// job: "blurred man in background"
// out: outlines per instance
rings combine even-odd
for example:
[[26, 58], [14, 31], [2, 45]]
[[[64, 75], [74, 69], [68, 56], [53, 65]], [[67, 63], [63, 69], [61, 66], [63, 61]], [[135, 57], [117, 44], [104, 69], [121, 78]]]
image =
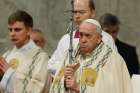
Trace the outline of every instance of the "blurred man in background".
[[38, 46], [42, 48], [44, 48], [46, 43], [45, 37], [44, 36], [41, 30], [39, 29], [32, 29], [34, 30], [30, 32], [30, 36], [31, 38], [37, 45]]
[[127, 65], [130, 75], [132, 76], [132, 74], [138, 74], [139, 72], [139, 64], [136, 51], [136, 48], [119, 40], [117, 37], [117, 36], [119, 32], [119, 28], [120, 22], [118, 18], [116, 18], [118, 17], [114, 15], [109, 13], [108, 13], [104, 14], [104, 15], [100, 17], [100, 22], [103, 29], [105, 31], [110, 34], [113, 38], [117, 47], [118, 51], [120, 54], [124, 59]]

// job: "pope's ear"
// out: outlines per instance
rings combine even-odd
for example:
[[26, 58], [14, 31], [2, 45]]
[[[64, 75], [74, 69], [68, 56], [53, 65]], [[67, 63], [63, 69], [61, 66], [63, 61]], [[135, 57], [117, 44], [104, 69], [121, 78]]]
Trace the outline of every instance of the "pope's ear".
[[100, 44], [101, 40], [102, 41], [101, 37], [98, 37], [97, 44]]

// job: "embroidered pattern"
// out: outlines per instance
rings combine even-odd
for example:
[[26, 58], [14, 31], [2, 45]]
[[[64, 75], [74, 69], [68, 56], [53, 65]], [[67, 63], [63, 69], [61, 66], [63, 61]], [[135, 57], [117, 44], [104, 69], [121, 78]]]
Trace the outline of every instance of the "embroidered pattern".
[[14, 58], [10, 60], [9, 63], [10, 67], [14, 69], [18, 69], [17, 68], [19, 64], [19, 61], [15, 58]]
[[[91, 55], [91, 59], [85, 63], [79, 68], [81, 69], [77, 69], [80, 71], [80, 76], [81, 76], [78, 81], [80, 84], [80, 93], [85, 93], [85, 92], [87, 88], [87, 86], [95, 87], [94, 86], [97, 79], [99, 68], [102, 68], [105, 64], [106, 63], [108, 58], [112, 52], [112, 50], [108, 47], [105, 46], [104, 43], [101, 43], [94, 51], [92, 57]], [[52, 93], [56, 93], [57, 90], [57, 93], [62, 93], [63, 90], [63, 93], [66, 93], [66, 89], [64, 85], [65, 85], [64, 82], [64, 68], [61, 68], [58, 74], [57, 73], [57, 77], [55, 77], [56, 81], [55, 79], [52, 85], [51, 92]], [[78, 49], [78, 51], [74, 51], [75, 62], [78, 63], [76, 62], [80, 62], [79, 56], [80, 52], [78, 47], [76, 50]], [[98, 65], [97, 63], [96, 67], [92, 68], [91, 65], [95, 64], [94, 63], [98, 58], [99, 60], [98, 61]], [[99, 59], [101, 52], [102, 54], [103, 52], [102, 56], [103, 55], [101, 59]], [[65, 65], [65, 60], [64, 63], [62, 67], [65, 67], [66, 63]], [[105, 50], [102, 49], [106, 48], [105, 49]]]
[[53, 82], [54, 84], [58, 84], [64, 75], [64, 68], [61, 68], [61, 69], [58, 74], [54, 81]]
[[86, 85], [91, 86], [95, 86], [94, 85], [96, 81], [99, 69], [100, 68], [104, 66], [107, 61], [108, 58], [112, 52], [111, 48], [107, 47], [107, 49], [102, 58], [98, 63], [96, 67], [93, 69], [94, 68], [89, 68], [89, 66], [93, 64], [98, 57], [100, 53], [103, 53], [102, 49], [104, 45], [104, 43], [101, 43], [95, 51], [93, 55], [91, 60], [87, 62], [86, 63], [82, 68], [82, 75], [80, 79], [82, 80], [80, 80], [81, 86], [81, 90], [83, 93], [86, 89], [87, 88], [82, 86]]
[[95, 82], [97, 78], [97, 74], [96, 69], [88, 68], [87, 68], [83, 69], [83, 70], [81, 78], [81, 81], [80, 81], [82, 85], [85, 84], [90, 86], [94, 86]]
[[31, 81], [32, 75], [32, 71], [34, 70], [35, 66], [35, 64], [37, 57], [40, 53], [40, 48], [39, 51], [33, 56], [33, 60], [29, 67], [29, 71], [27, 75], [23, 81], [23, 88], [21, 93], [27, 93], [26, 88], [29, 82], [30, 79]]

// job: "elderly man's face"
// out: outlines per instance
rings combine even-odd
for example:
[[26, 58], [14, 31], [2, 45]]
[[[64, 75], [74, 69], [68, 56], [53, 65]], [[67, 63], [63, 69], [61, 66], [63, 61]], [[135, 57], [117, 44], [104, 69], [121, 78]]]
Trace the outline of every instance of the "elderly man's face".
[[88, 23], [85, 23], [81, 24], [79, 28], [80, 36], [80, 49], [83, 54], [87, 54], [92, 52], [101, 41], [101, 37], [96, 31], [96, 26], [94, 24]]
[[42, 48], [46, 47], [45, 46], [45, 40], [42, 34], [38, 32], [32, 31], [30, 34], [31, 39], [36, 43], [36, 45]]
[[17, 48], [20, 48], [24, 45], [29, 41], [29, 33], [31, 30], [31, 28], [27, 28], [24, 24], [23, 22], [17, 21], [12, 24], [9, 24], [8, 27], [9, 31], [9, 35], [10, 39], [14, 45], [16, 45]]
[[85, 19], [94, 18], [95, 14], [95, 10], [91, 10], [89, 6], [89, 0], [74, 0], [74, 20], [76, 28], [78, 28], [81, 22], [85, 20]]

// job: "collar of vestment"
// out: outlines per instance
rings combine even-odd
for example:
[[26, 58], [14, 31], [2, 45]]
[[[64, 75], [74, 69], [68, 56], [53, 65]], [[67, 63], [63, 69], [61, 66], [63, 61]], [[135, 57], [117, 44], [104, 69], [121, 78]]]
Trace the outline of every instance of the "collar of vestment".
[[33, 41], [33, 40], [30, 39], [28, 43], [27, 43], [23, 46], [20, 48], [18, 49], [15, 45], [13, 51], [15, 51], [24, 52], [22, 53], [29, 51], [29, 50], [34, 48], [37, 47], [36, 45]]
[[[80, 38], [80, 34], [79, 30], [75, 29], [72, 33], [73, 38], [78, 38], [79, 39]], [[70, 35], [70, 31], [68, 34]]]
[[112, 49], [107, 46], [102, 42], [88, 55], [84, 56], [81, 54], [79, 54], [78, 58], [77, 56], [78, 60], [83, 60], [82, 64], [83, 64], [84, 67], [88, 67], [89, 65], [96, 64], [96, 67], [94, 67], [98, 70], [99, 67], [104, 65], [107, 61], [108, 58], [112, 52]]
[[74, 39], [75, 38], [80, 38], [80, 32], [79, 31], [75, 31]]

